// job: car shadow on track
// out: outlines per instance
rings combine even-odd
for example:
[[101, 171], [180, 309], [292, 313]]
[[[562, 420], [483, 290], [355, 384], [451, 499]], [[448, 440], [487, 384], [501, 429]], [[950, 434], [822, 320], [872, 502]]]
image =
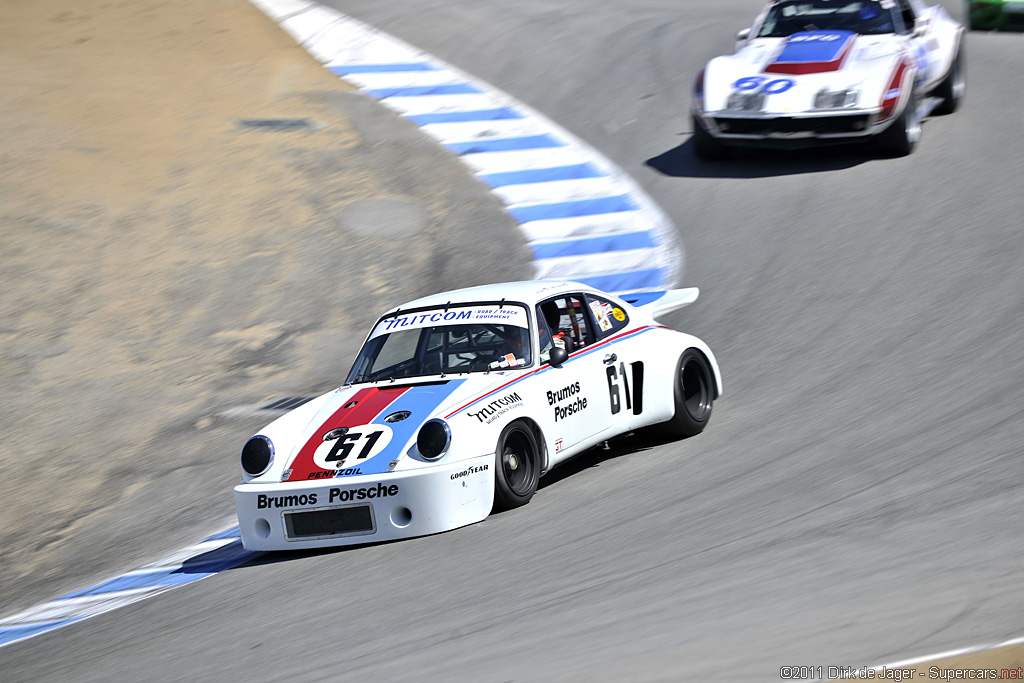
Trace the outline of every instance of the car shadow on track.
[[616, 437], [606, 442], [606, 446], [599, 445], [571, 458], [567, 462], [560, 464], [541, 479], [537, 490], [546, 488], [587, 469], [597, 467], [606, 462], [645, 451], [661, 445], [676, 442], [670, 439], [659, 439], [645, 433], [630, 432]]
[[833, 145], [795, 150], [783, 150], [744, 148], [730, 149], [730, 158], [720, 161], [704, 161], [698, 158], [693, 150], [692, 138], [678, 146], [646, 161], [646, 165], [664, 175], [673, 177], [710, 178], [760, 178], [844, 170], [880, 158], [863, 144]]

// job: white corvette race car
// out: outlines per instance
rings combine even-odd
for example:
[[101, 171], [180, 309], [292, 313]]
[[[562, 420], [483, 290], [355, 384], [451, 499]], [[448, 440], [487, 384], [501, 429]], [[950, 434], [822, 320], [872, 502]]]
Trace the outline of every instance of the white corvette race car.
[[950, 114], [957, 109], [966, 89], [962, 45], [963, 27], [949, 17], [942, 7], [928, 7], [920, 0], [781, 0], [768, 3], [751, 28], [739, 32], [735, 54], [713, 58], [697, 77], [694, 87], [692, 145], [696, 154], [703, 159], [722, 159], [729, 146], [797, 147], [817, 144], [850, 142], [873, 136], [883, 152], [898, 156], [909, 154], [920, 137], [921, 119], [933, 111]]
[[243, 481], [233, 489], [243, 544], [247, 550], [281, 550], [364, 543], [433, 534], [480, 521], [494, 509], [514, 508], [530, 501], [543, 474], [562, 461], [611, 437], [652, 425], [669, 436], [684, 437], [702, 432], [723, 386], [715, 357], [701, 339], [659, 325], [653, 316], [690, 304], [698, 297], [696, 288], [615, 297], [576, 283], [534, 281], [472, 288], [423, 298], [387, 312], [372, 328], [344, 385], [288, 412], [247, 441], [242, 452]]

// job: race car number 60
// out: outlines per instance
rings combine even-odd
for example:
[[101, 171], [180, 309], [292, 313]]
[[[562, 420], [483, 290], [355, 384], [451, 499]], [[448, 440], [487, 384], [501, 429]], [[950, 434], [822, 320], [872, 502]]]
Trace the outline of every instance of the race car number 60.
[[779, 94], [787, 91], [795, 85], [795, 81], [791, 79], [775, 79], [769, 81], [766, 77], [758, 76], [739, 78], [733, 85], [734, 88], [744, 91], [754, 91], [759, 89], [766, 94]]

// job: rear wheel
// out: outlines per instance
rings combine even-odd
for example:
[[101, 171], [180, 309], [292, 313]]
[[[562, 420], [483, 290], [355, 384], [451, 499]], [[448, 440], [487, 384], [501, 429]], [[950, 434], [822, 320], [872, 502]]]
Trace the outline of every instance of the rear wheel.
[[706, 427], [711, 415], [715, 393], [715, 379], [709, 363], [703, 354], [692, 348], [684, 352], [677, 363], [674, 387], [674, 414], [671, 419], [654, 427], [654, 431], [659, 435], [669, 438], [683, 438], [699, 434]]
[[517, 421], [506, 426], [499, 437], [495, 457], [495, 497], [494, 506], [496, 510], [506, 510], [524, 505], [530, 501], [537, 489], [540, 473], [540, 453], [535, 436], [530, 428], [522, 421]]
[[916, 97], [911, 95], [899, 117], [886, 129], [878, 135], [877, 142], [878, 146], [883, 153], [895, 157], [901, 157], [910, 155], [921, 136], [921, 120], [917, 111]]
[[936, 113], [944, 115], [954, 113], [960, 106], [966, 90], [966, 77], [964, 69], [962, 53], [963, 49], [961, 44], [958, 48], [957, 53], [953, 60], [950, 70], [946, 77], [937, 87], [934, 92], [936, 96], [942, 98], [942, 103], [935, 108]]
[[727, 158], [729, 154], [728, 148], [706, 131], [699, 121], [696, 116], [692, 116], [692, 122], [693, 134], [691, 140], [694, 152], [697, 157], [706, 161], [712, 161], [721, 160]]

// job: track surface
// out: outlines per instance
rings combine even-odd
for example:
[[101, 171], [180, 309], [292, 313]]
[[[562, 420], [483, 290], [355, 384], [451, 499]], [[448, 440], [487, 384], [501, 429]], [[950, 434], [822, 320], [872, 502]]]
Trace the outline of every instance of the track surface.
[[731, 35], [759, 9], [753, 0], [607, 2], [555, 0], [509, 2], [338, 0], [332, 5], [437, 55], [522, 99], [600, 149], [634, 176], [678, 223], [689, 256], [686, 284], [702, 287], [702, 299], [672, 321], [706, 339], [720, 356], [727, 389], [705, 434], [685, 442], [648, 446], [626, 440], [553, 472], [529, 506], [441, 536], [335, 552], [275, 556], [132, 607], [7, 648], [0, 655], [5, 681], [212, 680], [625, 681], [778, 680], [780, 665], [865, 665], [1018, 635], [1024, 630], [1020, 574], [1024, 501], [1019, 464], [1024, 436], [1024, 353], [1020, 179], [1024, 166], [1018, 83], [1024, 52], [1022, 36], [968, 34], [968, 99], [959, 113], [927, 122], [919, 149], [907, 159], [877, 159], [854, 152], [751, 157], [726, 164], [700, 165], [689, 154], [686, 111], [692, 77], [707, 58], [731, 48]]

